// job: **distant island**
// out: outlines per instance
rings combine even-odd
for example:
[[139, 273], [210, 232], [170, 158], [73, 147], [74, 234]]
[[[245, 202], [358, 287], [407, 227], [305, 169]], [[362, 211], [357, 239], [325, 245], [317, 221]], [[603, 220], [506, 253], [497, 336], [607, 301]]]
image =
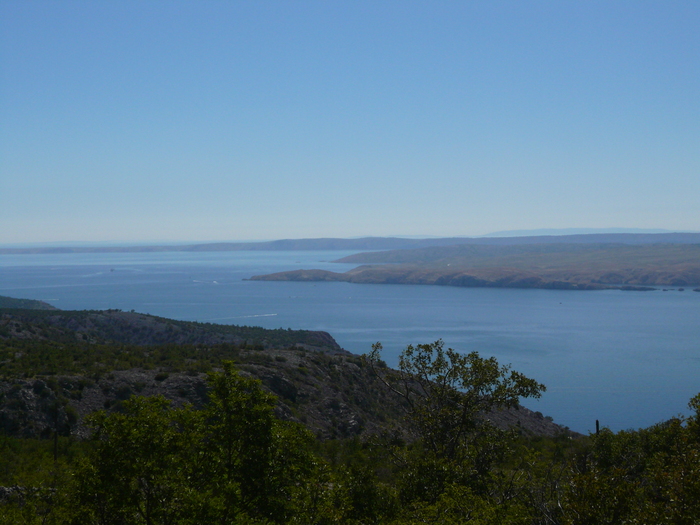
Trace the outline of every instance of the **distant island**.
[[260, 242], [223, 242], [177, 245], [115, 246], [47, 246], [0, 248], [0, 255], [21, 254], [111, 253], [191, 252], [258, 251], [315, 251], [332, 250], [355, 251], [384, 250], [405, 250], [444, 246], [467, 245], [486, 245], [503, 246], [529, 244], [590, 244], [594, 243], [617, 244], [700, 244], [700, 233], [669, 232], [671, 233], [603, 233], [583, 234], [512, 236], [472, 237], [420, 238], [385, 237], [367, 237], [351, 239], [336, 238], [288, 239]]
[[356, 251], [360, 253], [334, 261], [362, 265], [344, 273], [315, 269], [308, 269], [253, 276], [250, 280], [283, 281], [336, 281], [379, 284], [420, 284], [471, 287], [498, 287], [590, 290], [615, 288], [626, 290], [652, 290], [659, 286], [680, 287], [700, 285], [700, 233], [667, 232], [663, 233], [581, 233], [561, 235], [428, 238], [368, 237], [353, 239], [329, 238], [280, 240], [264, 242], [230, 242], [178, 245], [142, 246], [94, 246], [1, 248], [0, 255], [23, 254], [113, 253], [268, 251]]
[[471, 287], [491, 287], [590, 290], [615, 288], [625, 290], [652, 290], [657, 286], [694, 286], [700, 284], [700, 244], [631, 244], [609, 243], [565, 243], [555, 243], [496, 245], [465, 244], [449, 246], [437, 246], [418, 249], [360, 253], [334, 261], [341, 263], [358, 263], [363, 265], [344, 273], [339, 273], [316, 269], [300, 270], [253, 276], [250, 280], [281, 281], [336, 281], [378, 284], [420, 284]]

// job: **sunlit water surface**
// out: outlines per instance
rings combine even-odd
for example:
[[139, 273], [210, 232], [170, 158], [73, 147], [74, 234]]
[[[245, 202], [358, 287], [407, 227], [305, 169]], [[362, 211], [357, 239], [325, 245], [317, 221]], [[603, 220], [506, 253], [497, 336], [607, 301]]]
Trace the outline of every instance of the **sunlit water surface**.
[[352, 252], [315, 252], [247, 252], [27, 255], [0, 255], [0, 295], [44, 300], [64, 310], [121, 308], [182, 320], [328, 331], [346, 349], [360, 354], [368, 351], [372, 343], [382, 341], [386, 362], [394, 367], [399, 353], [407, 344], [431, 342], [441, 337], [449, 347], [465, 352], [474, 350], [503, 362], [547, 385], [543, 399], [523, 403], [582, 433], [594, 429], [596, 419], [613, 430], [648, 426], [687, 411], [687, 400], [700, 391], [700, 293], [672, 291], [665, 292], [575, 291], [495, 289], [332, 283], [259, 282], [243, 280], [253, 275], [300, 268], [320, 268], [343, 272], [354, 266], [329, 262]]

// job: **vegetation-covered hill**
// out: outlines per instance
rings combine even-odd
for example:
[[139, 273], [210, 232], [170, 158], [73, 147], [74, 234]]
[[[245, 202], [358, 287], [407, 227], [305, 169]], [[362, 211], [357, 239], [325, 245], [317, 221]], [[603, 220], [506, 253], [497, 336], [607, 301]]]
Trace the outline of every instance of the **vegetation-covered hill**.
[[492, 359], [442, 348], [442, 342], [408, 347], [401, 356], [398, 371], [385, 367], [377, 344], [366, 357], [350, 355], [324, 333], [182, 323], [147, 315], [119, 312], [76, 312], [0, 309], [0, 524], [109, 525], [191, 525], [195, 523], [288, 524], [418, 524], [579, 525], [605, 523], [698, 523], [700, 512], [700, 395], [691, 400], [692, 417], [672, 419], [647, 429], [582, 437], [569, 433], [518, 405], [520, 398], [538, 397], [545, 387]]
[[58, 310], [51, 305], [43, 301], [27, 299], [18, 299], [4, 296], [0, 296], [0, 308], [5, 309], [9, 309], [13, 308], [20, 309], [54, 310]]
[[[316, 434], [325, 438], [373, 433], [384, 427], [401, 426], [399, 401], [393, 399], [360, 357], [343, 350], [330, 335], [324, 332], [289, 330], [178, 321], [133, 312], [109, 311], [51, 311], [0, 309], [0, 427], [15, 435], [34, 436], [45, 435], [51, 427], [53, 402], [61, 399], [60, 414], [68, 432], [84, 435], [83, 416], [100, 409], [118, 410], [121, 402], [133, 395], [163, 395], [179, 404], [189, 402], [201, 407], [206, 401], [205, 374], [218, 368], [225, 359], [235, 362], [243, 372], [261, 380], [267, 389], [279, 397], [277, 412], [282, 417], [304, 423]], [[493, 415], [500, 426], [519, 425], [526, 433], [554, 436], [563, 429], [537, 414], [523, 407]]]
[[[537, 397], [545, 386], [476, 353], [461, 355], [436, 343], [405, 349], [397, 372], [383, 367], [378, 344], [367, 358], [354, 363], [345, 356], [297, 351], [297, 357], [333, 369], [337, 396], [323, 407], [323, 416], [333, 418], [348, 412], [339, 398], [357, 376], [344, 362], [371, 372], [386, 394], [381, 412], [390, 417], [389, 406], [397, 407], [404, 416], [406, 433], [381, 432], [391, 428], [389, 418], [372, 435], [334, 434], [318, 439], [285, 415], [281, 407], [300, 408], [303, 404], [282, 405], [256, 381], [250, 363], [234, 365], [227, 360], [202, 382], [196, 372], [182, 375], [138, 369], [104, 371], [90, 378], [53, 375], [16, 379], [1, 395], [10, 409], [25, 415], [23, 428], [43, 426], [40, 439], [8, 437], [8, 429], [0, 433], [0, 524], [109, 525], [190, 525], [196, 523], [287, 524], [408, 524], [579, 525], [605, 523], [697, 523], [700, 518], [700, 395], [691, 400], [692, 417], [672, 419], [647, 429], [582, 437], [561, 433], [553, 437], [529, 436], [516, 427], [506, 431], [480, 415], [515, 405], [520, 397]], [[103, 409], [85, 417], [90, 439], [75, 440], [74, 425], [81, 415], [74, 405], [103, 395]], [[34, 349], [20, 346], [2, 363], [15, 365]], [[228, 348], [229, 356], [266, 355], [263, 349]], [[321, 371], [301, 361], [295, 365], [305, 377]], [[286, 385], [279, 393], [288, 399], [304, 395]], [[162, 351], [141, 355], [141, 359], [161, 361]], [[165, 397], [175, 389], [192, 404]], [[37, 418], [33, 405], [46, 406], [45, 419]], [[74, 347], [65, 362], [78, 361]], [[354, 392], [359, 394], [373, 385], [361, 384]], [[164, 360], [185, 364], [190, 358]], [[266, 370], [269, 357], [258, 363]], [[130, 356], [135, 348], [121, 348]], [[65, 344], [53, 350], [70, 349]]]
[[343, 258], [335, 262], [366, 264], [344, 273], [338, 273], [319, 270], [299, 270], [251, 277], [256, 280], [342, 281], [357, 283], [390, 284], [426, 284], [460, 286], [574, 289], [631, 288], [658, 286], [694, 286], [700, 284], [700, 244], [606, 244], [549, 243], [501, 246], [463, 245], [362, 253]]
[[248, 343], [270, 347], [301, 346], [328, 352], [344, 352], [327, 332], [277, 329], [272, 330], [248, 326], [224, 325], [173, 320], [145, 314], [115, 310], [93, 311], [65, 311], [54, 309], [50, 311], [39, 311], [15, 308], [0, 310], [0, 339], [20, 339], [43, 340], [66, 343], [77, 342], [130, 344], [134, 345], [181, 344]]

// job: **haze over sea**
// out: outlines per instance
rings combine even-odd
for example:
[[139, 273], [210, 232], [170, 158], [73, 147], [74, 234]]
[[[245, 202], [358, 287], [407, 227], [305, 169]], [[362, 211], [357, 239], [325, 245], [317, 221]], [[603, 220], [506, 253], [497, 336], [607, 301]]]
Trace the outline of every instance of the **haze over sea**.
[[65, 310], [118, 308], [182, 320], [328, 331], [346, 350], [365, 354], [374, 342], [381, 341], [387, 363], [396, 367], [399, 352], [408, 344], [426, 343], [442, 338], [446, 345], [463, 352], [477, 350], [484, 356], [496, 356], [499, 361], [544, 383], [548, 389], [540, 401], [528, 401], [527, 406], [553, 417], [555, 421], [583, 433], [594, 430], [596, 419], [613, 430], [644, 427], [686, 412], [688, 399], [700, 391], [700, 293], [672, 291], [638, 292], [463, 288], [424, 286], [361, 285], [345, 283], [265, 282], [243, 280], [254, 275], [301, 268], [319, 268], [343, 272], [355, 266], [329, 262], [352, 253], [336, 251], [260, 252], [0, 255], [0, 295], [43, 300]]

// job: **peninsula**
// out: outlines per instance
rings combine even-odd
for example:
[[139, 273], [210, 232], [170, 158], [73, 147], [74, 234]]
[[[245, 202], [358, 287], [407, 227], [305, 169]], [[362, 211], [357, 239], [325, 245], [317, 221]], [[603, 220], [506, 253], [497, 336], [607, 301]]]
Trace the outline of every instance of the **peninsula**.
[[626, 290], [653, 290], [655, 286], [694, 286], [700, 284], [700, 244], [546, 243], [534, 244], [492, 245], [463, 244], [412, 249], [361, 253], [333, 261], [340, 263], [356, 263], [362, 265], [343, 273], [315, 269], [300, 270], [253, 276], [250, 280], [281, 281], [336, 281], [378, 284], [419, 284], [476, 287], [538, 288], [589, 290], [616, 288]]

